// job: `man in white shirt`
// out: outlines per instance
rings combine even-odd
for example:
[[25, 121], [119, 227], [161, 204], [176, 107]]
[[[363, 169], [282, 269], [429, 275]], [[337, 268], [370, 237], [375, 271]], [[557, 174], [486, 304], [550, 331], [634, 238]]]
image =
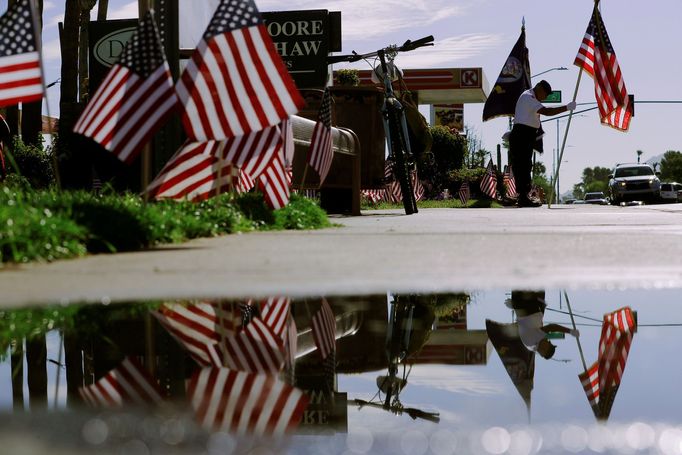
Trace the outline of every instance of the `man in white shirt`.
[[553, 107], [547, 107], [542, 104], [552, 90], [550, 84], [543, 79], [531, 89], [524, 91], [520, 96], [516, 103], [513, 128], [509, 138], [510, 158], [516, 181], [516, 185], [519, 195], [518, 206], [523, 207], [535, 207], [541, 205], [539, 201], [530, 199], [528, 195], [531, 189], [531, 178], [533, 146], [537, 137], [537, 132], [540, 126], [540, 115], [552, 116], [575, 109], [576, 104], [573, 100], [565, 106]]

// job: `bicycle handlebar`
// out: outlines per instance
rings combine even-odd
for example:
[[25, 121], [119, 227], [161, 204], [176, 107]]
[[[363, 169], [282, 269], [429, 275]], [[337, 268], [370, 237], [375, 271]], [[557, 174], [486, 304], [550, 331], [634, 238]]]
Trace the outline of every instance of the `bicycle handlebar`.
[[408, 40], [400, 47], [390, 46], [380, 50], [364, 54], [358, 54], [353, 51], [353, 54], [330, 56], [327, 57], [327, 63], [330, 64], [344, 61], [349, 62], [354, 62], [365, 58], [377, 56], [380, 51], [385, 51], [390, 50], [396, 52], [404, 52], [413, 50], [421, 47], [433, 45], [434, 37], [431, 35], [414, 41]]

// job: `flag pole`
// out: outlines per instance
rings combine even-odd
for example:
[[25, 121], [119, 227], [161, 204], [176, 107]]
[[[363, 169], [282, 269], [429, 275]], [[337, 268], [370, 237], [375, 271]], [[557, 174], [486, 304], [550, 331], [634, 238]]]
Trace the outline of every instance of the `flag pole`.
[[[577, 330], [569, 299], [566, 291], [564, 289], [564, 296], [566, 300], [568, 309], [572, 324], [574, 330]], [[576, 337], [576, 339], [584, 370], [585, 371], [587, 371], [587, 368], [584, 356], [579, 337]]]
[[[551, 181], [552, 185], [551, 184], [550, 196], [548, 200], [548, 208], [551, 208], [551, 201], [553, 200], [555, 191], [555, 186], [553, 183], [556, 182], [557, 176], [559, 173], [562, 160], [571, 123], [573, 115], [573, 111], [570, 111], [564, 135], [556, 168], [553, 176]], [[581, 68], [578, 76], [573, 96], [572, 101], [575, 102], [580, 84], [583, 71]]]

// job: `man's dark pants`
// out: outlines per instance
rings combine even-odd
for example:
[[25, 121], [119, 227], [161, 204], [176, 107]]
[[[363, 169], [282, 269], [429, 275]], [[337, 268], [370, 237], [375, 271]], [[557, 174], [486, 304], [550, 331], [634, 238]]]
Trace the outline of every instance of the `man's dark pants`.
[[527, 200], [531, 187], [531, 179], [532, 163], [533, 147], [536, 141], [537, 129], [526, 125], [519, 124], [515, 124], [512, 130], [509, 141], [510, 149], [510, 157], [516, 184], [517, 190], [519, 194], [519, 200]]

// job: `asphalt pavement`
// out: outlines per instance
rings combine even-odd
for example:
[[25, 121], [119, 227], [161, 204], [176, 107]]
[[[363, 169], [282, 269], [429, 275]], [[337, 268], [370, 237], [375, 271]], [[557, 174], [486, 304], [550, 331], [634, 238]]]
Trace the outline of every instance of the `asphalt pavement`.
[[341, 226], [317, 231], [258, 232], [197, 240], [141, 252], [90, 256], [78, 259], [10, 266], [0, 269], [0, 306], [7, 307], [32, 304], [90, 302], [110, 302], [149, 299], [258, 297], [273, 295], [328, 295], [394, 292], [439, 292], [502, 288], [508, 289], [571, 288], [682, 288], [682, 204], [626, 207], [573, 205], [533, 208], [471, 209], [423, 209], [416, 215], [406, 216], [400, 210], [369, 211], [358, 217], [333, 217], [332, 221]]

